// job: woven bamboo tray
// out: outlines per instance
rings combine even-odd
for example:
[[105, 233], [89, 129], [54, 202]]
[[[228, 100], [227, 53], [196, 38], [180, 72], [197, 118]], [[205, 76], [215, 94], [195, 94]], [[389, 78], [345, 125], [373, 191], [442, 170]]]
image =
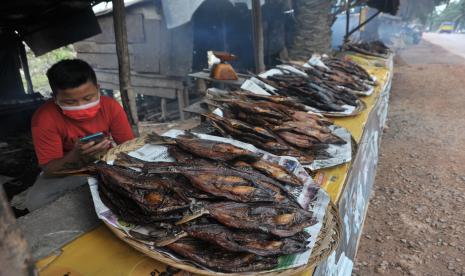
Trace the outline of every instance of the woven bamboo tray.
[[308, 262], [306, 266], [297, 267], [273, 272], [258, 272], [236, 273], [228, 273], [214, 272], [200, 268], [188, 262], [178, 261], [174, 260], [167, 255], [151, 249], [145, 244], [130, 237], [123, 231], [105, 222], [108, 228], [120, 239], [135, 249], [152, 258], [167, 265], [190, 272], [195, 274], [206, 275], [243, 276], [248, 275], [259, 275], [263, 276], [280, 275], [280, 276], [295, 275], [302, 272], [308, 268], [315, 267], [329, 256], [337, 247], [341, 238], [342, 230], [342, 224], [337, 210], [334, 204], [330, 203], [326, 211], [324, 222]]

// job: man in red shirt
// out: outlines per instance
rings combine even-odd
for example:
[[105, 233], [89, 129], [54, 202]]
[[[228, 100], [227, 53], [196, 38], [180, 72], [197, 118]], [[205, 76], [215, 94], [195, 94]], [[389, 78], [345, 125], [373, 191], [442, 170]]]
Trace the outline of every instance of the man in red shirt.
[[[94, 156], [107, 151], [113, 141], [120, 144], [134, 137], [126, 115], [120, 104], [110, 97], [100, 95], [95, 73], [89, 64], [78, 59], [63, 60], [55, 64], [46, 72], [53, 94], [53, 98], [47, 102], [36, 111], [32, 119], [32, 137], [39, 164], [43, 171], [28, 193], [26, 200], [26, 205], [29, 210], [36, 209], [52, 201], [68, 191], [86, 183], [86, 178], [73, 176], [63, 177], [52, 177], [57, 172], [64, 169], [84, 167], [90, 160], [95, 160]], [[105, 137], [102, 141], [80, 142], [81, 138], [98, 132], [103, 132]]]

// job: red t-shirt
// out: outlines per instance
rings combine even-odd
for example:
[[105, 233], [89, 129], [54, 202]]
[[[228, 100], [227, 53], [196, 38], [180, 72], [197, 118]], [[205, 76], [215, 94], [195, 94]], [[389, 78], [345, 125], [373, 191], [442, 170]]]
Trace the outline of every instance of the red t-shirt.
[[77, 139], [99, 132], [103, 132], [107, 136], [111, 136], [116, 143], [120, 144], [134, 137], [125, 112], [119, 103], [110, 97], [104, 96], [100, 96], [100, 103], [101, 107], [97, 114], [94, 118], [84, 121], [77, 121], [65, 116], [53, 100], [49, 100], [34, 113], [31, 124], [33, 141], [39, 165], [44, 165], [53, 160], [61, 158], [73, 148]]

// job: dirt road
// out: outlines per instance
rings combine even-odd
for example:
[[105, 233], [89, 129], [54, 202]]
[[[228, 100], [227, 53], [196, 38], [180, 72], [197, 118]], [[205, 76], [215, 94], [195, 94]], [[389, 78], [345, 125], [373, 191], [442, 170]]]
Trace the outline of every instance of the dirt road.
[[354, 275], [465, 275], [465, 82], [465, 59], [464, 59], [426, 41], [401, 52], [397, 58], [388, 118], [388, 127], [384, 132], [377, 176], [358, 252]]

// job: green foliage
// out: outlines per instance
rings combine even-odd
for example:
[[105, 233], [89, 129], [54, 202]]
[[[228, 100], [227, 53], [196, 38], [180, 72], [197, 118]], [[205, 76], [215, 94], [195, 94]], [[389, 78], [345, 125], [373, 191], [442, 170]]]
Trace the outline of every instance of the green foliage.
[[[46, 71], [55, 63], [63, 59], [68, 59], [77, 57], [72, 44], [55, 50], [41, 56], [35, 57], [31, 50], [27, 48], [27, 55], [30, 73], [31, 75], [33, 86], [35, 92], [39, 92], [45, 96], [51, 95], [51, 90], [46, 75]], [[24, 74], [21, 69], [21, 73], [24, 87], [27, 87], [26, 80], [25, 82]]]
[[400, 8], [400, 15], [404, 20], [411, 21], [418, 20], [423, 23], [425, 23], [434, 11], [436, 6], [447, 3], [447, 0], [402, 0]]
[[438, 28], [442, 22], [455, 22], [456, 26], [460, 24], [465, 22], [465, 0], [461, 0], [457, 2], [452, 2], [448, 5], [446, 9], [439, 14], [435, 13], [432, 17], [430, 23], [431, 28], [434, 30]]

